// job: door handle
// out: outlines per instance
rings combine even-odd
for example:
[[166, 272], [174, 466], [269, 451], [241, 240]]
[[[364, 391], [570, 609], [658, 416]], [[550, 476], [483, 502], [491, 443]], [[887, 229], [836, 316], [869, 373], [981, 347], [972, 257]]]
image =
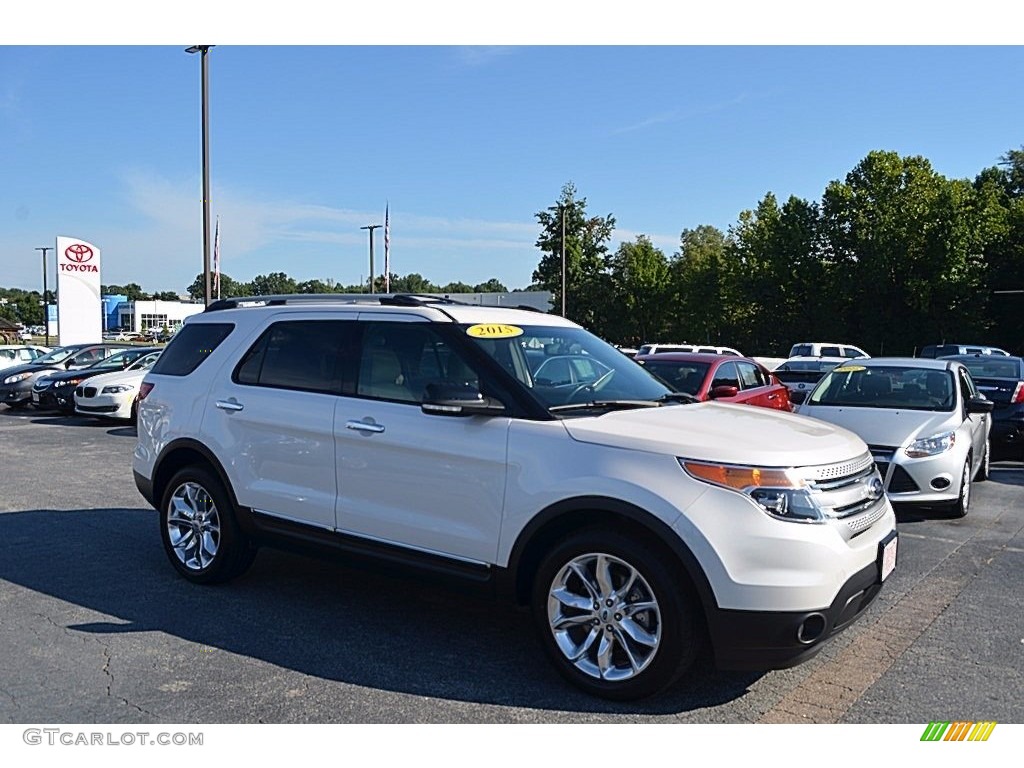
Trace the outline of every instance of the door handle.
[[352, 430], [370, 433], [383, 433], [386, 428], [382, 425], [373, 423], [369, 423], [361, 421], [346, 421], [346, 428]]
[[215, 402], [215, 407], [228, 411], [242, 411], [245, 406], [233, 400], [219, 400]]

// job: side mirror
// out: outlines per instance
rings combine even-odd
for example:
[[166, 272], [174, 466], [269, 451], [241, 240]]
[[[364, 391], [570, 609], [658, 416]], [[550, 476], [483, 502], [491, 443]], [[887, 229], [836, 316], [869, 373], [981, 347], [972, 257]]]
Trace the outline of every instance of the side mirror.
[[67, 370], [71, 370], [73, 366], [73, 361], [71, 360], [67, 360], [63, 365], [66, 371]]
[[727, 385], [722, 385], [713, 387], [709, 394], [710, 399], [729, 398], [737, 396], [739, 392], [738, 387]]
[[421, 409], [426, 414], [447, 416], [500, 415], [506, 413], [505, 405], [495, 398], [485, 397], [475, 386], [463, 384], [438, 383], [427, 385]]
[[982, 395], [978, 395], [969, 399], [966, 405], [968, 414], [984, 414], [993, 412], [995, 403]]

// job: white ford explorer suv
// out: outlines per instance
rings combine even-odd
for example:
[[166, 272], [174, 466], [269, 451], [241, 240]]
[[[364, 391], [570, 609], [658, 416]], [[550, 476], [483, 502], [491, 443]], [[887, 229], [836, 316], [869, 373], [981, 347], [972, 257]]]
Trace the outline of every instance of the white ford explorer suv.
[[[474, 306], [420, 296], [299, 296], [223, 300], [188, 320], [147, 375], [140, 390], [134, 472], [138, 489], [159, 512], [159, 529], [169, 560], [183, 577], [199, 585], [227, 581], [247, 570], [259, 546], [305, 547], [488, 590], [533, 610], [543, 647], [562, 676], [593, 695], [622, 700], [652, 695], [678, 681], [706, 641], [721, 668], [768, 669], [799, 664], [862, 614], [896, 564], [895, 519], [867, 445], [849, 431], [808, 418], [729, 404], [690, 402], [599, 338], [561, 317], [518, 309]], [[548, 357], [566, 357], [579, 369], [572, 375], [534, 375]]]

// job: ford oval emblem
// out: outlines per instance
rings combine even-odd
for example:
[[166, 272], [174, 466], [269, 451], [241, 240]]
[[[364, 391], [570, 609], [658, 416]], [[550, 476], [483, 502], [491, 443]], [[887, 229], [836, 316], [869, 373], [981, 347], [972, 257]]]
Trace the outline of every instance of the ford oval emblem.
[[879, 477], [875, 476], [868, 482], [867, 493], [869, 498], [873, 500], [880, 498], [883, 495], [884, 489], [883, 483]]

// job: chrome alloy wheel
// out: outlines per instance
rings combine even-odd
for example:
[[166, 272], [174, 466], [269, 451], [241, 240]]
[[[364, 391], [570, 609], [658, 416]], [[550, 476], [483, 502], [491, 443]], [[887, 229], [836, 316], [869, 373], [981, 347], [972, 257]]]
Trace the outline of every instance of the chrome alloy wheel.
[[588, 553], [576, 557], [559, 570], [550, 587], [547, 604], [548, 623], [558, 648], [567, 660], [587, 676], [608, 681], [623, 681], [638, 675], [652, 662], [659, 648], [662, 625], [659, 605], [649, 584], [632, 565], [616, 557], [602, 553]]
[[210, 565], [216, 557], [220, 543], [220, 521], [216, 504], [207, 490], [195, 482], [185, 482], [176, 489], [170, 499], [166, 525], [170, 544], [179, 561], [189, 570], [198, 571]]

